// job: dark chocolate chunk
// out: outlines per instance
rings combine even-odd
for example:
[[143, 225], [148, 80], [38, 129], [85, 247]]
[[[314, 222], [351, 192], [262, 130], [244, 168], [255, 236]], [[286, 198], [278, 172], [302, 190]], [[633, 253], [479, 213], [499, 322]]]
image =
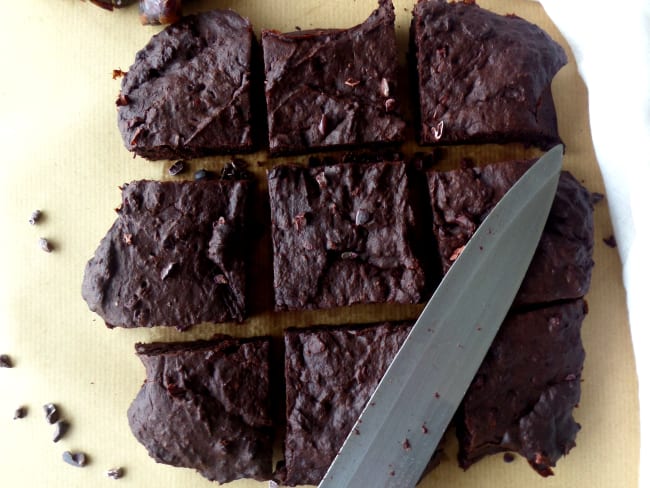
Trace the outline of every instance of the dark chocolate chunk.
[[52, 244], [48, 239], [44, 238], [40, 238], [38, 242], [39, 248], [45, 252], [49, 253], [53, 251], [53, 246]]
[[[117, 219], [102, 241], [86, 269], [81, 293], [91, 309], [99, 314], [108, 326], [147, 327], [158, 325], [176, 326], [181, 330], [202, 322], [242, 321], [246, 313], [245, 257], [246, 253], [247, 198], [250, 182], [218, 180], [214, 181], [139, 181], [124, 185], [122, 191], [122, 203]], [[215, 279], [224, 275], [226, 282]]]
[[[379, 6], [364, 23], [349, 29], [320, 29], [288, 33], [266, 30], [261, 33], [266, 78], [265, 89], [268, 116], [269, 146], [272, 154], [304, 152], [310, 150], [367, 144], [403, 142], [405, 123], [400, 114], [400, 103], [393, 91], [397, 83], [397, 56], [394, 9], [390, 0], [379, 0]], [[391, 101], [387, 110], [388, 93]]]
[[15, 410], [13, 419], [15, 420], [17, 419], [21, 419], [26, 417], [28, 413], [28, 408], [25, 406], [20, 406]]
[[[126, 102], [118, 105], [118, 125], [126, 148], [147, 159], [177, 159], [197, 157], [210, 154], [249, 151], [253, 149], [251, 114], [250, 80], [253, 33], [250, 23], [232, 10], [215, 10], [185, 17], [156, 35], [136, 56], [134, 63], [122, 79], [121, 94]], [[158, 4], [162, 2], [147, 1], [140, 4]]]
[[[556, 196], [539, 244], [526, 276], [515, 300], [515, 305], [544, 303], [584, 296], [589, 288], [593, 263], [593, 209], [590, 202], [590, 193], [569, 173], [565, 171], [561, 174]], [[446, 272], [485, 217], [507, 191], [531, 165], [532, 161], [513, 161], [472, 168], [467, 168], [445, 172], [428, 172], [429, 188], [433, 211], [433, 227], [441, 259], [442, 269]]]
[[63, 438], [69, 429], [70, 425], [67, 421], [63, 420], [58, 420], [55, 424], [55, 428], [53, 438], [53, 442], [58, 442], [62, 438]]
[[215, 176], [213, 172], [209, 170], [203, 169], [198, 169], [194, 174], [194, 179], [195, 181], [208, 180], [214, 179]]
[[568, 61], [564, 50], [539, 27], [514, 15], [502, 16], [481, 8], [472, 1], [448, 2], [444, 0], [428, 0], [416, 3], [413, 13], [411, 35], [418, 79], [420, 128], [419, 139], [421, 144], [488, 143], [518, 142], [548, 148], [560, 142], [554, 105], [550, 87], [554, 75]]
[[169, 167], [168, 172], [170, 176], [176, 176], [185, 172], [186, 167], [186, 163], [182, 160], [178, 160], [173, 164]]
[[136, 344], [136, 350], [146, 369], [147, 379], [128, 411], [129, 424], [133, 433], [157, 462], [196, 469], [206, 478], [224, 483], [240, 478], [269, 479], [272, 465], [272, 451], [269, 374], [270, 339], [266, 338], [235, 339], [225, 336], [217, 336], [213, 340], [176, 343]]
[[293, 166], [280, 166], [268, 171], [268, 177], [272, 224], [275, 305], [277, 310], [292, 310], [336, 307], [358, 303], [416, 303], [421, 300], [425, 281], [424, 271], [413, 250], [411, 234], [416, 225], [405, 164], [398, 162], [372, 164], [344, 164], [309, 168]]
[[124, 475], [124, 468], [120, 467], [116, 467], [118, 468], [113, 468], [109, 469], [106, 473], [107, 477], [112, 478], [110, 479], [116, 480], [122, 478]]

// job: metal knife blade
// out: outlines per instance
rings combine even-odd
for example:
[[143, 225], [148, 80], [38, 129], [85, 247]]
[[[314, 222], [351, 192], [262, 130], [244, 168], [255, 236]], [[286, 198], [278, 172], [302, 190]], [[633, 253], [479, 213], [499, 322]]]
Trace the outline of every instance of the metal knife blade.
[[488, 215], [449, 270], [413, 327], [376, 389], [318, 488], [370, 487], [405, 488], [416, 485], [483, 359], [508, 311], [524, 277], [538, 243], [555, 195], [562, 163], [563, 146], [556, 146], [537, 161], [513, 186]]

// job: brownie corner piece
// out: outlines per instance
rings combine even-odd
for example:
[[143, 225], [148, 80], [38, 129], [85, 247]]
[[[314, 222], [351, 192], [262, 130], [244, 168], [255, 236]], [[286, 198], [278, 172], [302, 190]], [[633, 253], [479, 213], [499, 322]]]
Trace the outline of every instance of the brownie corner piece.
[[568, 60], [563, 48], [539, 27], [514, 15], [500, 15], [481, 8], [472, 1], [449, 3], [445, 0], [421, 0], [414, 8], [411, 30], [411, 47], [416, 61], [419, 101], [419, 140], [421, 144], [503, 143], [518, 142], [543, 148], [549, 148], [560, 142], [554, 103], [550, 87], [554, 75]]
[[272, 423], [270, 409], [270, 385], [269, 371], [270, 339], [265, 337], [238, 339], [219, 335], [211, 340], [177, 343], [136, 344], [136, 351], [146, 369], [146, 380], [128, 411], [129, 425], [136, 439], [145, 446], [150, 456], [158, 462], [179, 467], [193, 468], [209, 480], [225, 483], [242, 478], [253, 478], [261, 481], [270, 479], [272, 466]]
[[377, 143], [402, 143], [405, 136], [405, 123], [401, 114], [401, 103], [398, 96], [397, 55], [394, 8], [390, 0], [380, 0], [378, 8], [363, 23], [348, 29], [323, 29], [285, 33], [270, 30], [262, 31], [262, 43], [265, 71], [265, 92], [267, 108], [270, 153], [275, 155]]
[[118, 126], [127, 149], [149, 160], [198, 157], [207, 155], [250, 151], [254, 149], [251, 107], [251, 71], [254, 36], [250, 22], [231, 10], [214, 10], [184, 17], [154, 36], [136, 56], [133, 64], [124, 76], [118, 101]]
[[504, 322], [468, 390], [458, 411], [457, 422], [457, 433], [459, 441], [458, 463], [466, 469], [487, 455], [505, 451], [517, 452], [527, 459], [532, 468], [543, 476], [551, 475], [556, 462], [573, 448], [580, 426], [573, 417], [573, 411], [580, 399], [580, 384], [585, 354], [581, 338], [581, 328], [587, 309], [585, 300], [579, 299], [573, 301], [509, 315]]
[[122, 186], [122, 204], [118, 211], [118, 216], [86, 266], [82, 286], [82, 295], [91, 310], [101, 316], [109, 327], [133, 327], [174, 326], [182, 330], [202, 322], [242, 321], [246, 314], [246, 246], [241, 246], [246, 237], [249, 182], [240, 180], [190, 181], [159, 182], [142, 180]]
[[319, 167], [279, 166], [268, 173], [272, 228], [275, 310], [323, 309], [360, 303], [418, 303], [422, 298], [425, 281], [423, 268], [413, 249], [411, 235], [415, 222], [405, 164], [401, 162], [385, 162], [372, 164], [340, 164]]
[[285, 330], [285, 367], [287, 428], [285, 442], [285, 463], [282, 473], [284, 485], [292, 486], [306, 484], [316, 484], [320, 482], [378, 383], [407, 336], [412, 324], [404, 322], [386, 323], [360, 325], [318, 326], [306, 328], [292, 328]]

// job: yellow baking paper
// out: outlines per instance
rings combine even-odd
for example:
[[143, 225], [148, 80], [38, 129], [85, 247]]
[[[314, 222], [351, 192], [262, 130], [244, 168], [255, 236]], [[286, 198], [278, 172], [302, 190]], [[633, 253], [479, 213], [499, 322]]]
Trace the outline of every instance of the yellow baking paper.
[[[113, 68], [127, 70], [137, 52], [159, 28], [139, 26], [137, 5], [110, 13], [80, 0], [8, 0], [3, 3], [3, 27], [0, 31], [2, 74], [0, 78], [0, 215], [0, 352], [14, 357], [14, 369], [0, 369], [0, 487], [202, 487], [215, 486], [193, 471], [156, 464], [130, 433], [125, 412], [144, 380], [144, 371], [132, 348], [136, 341], [189, 340], [223, 332], [241, 336], [269, 333], [279, 337], [286, 326], [319, 323], [363, 322], [416, 317], [421, 307], [368, 306], [309, 313], [271, 314], [271, 275], [268, 234], [257, 243], [251, 280], [254, 284], [253, 315], [244, 325], [201, 325], [184, 334], [168, 328], [141, 330], [106, 329], [101, 319], [89, 311], [79, 293], [85, 264], [111, 224], [120, 201], [119, 185], [138, 178], [166, 179], [169, 162], [148, 162], [125, 151], [117, 130], [115, 101], [120, 82], [111, 78]], [[508, 464], [496, 455], [463, 472], [455, 463], [456, 442], [452, 432], [446, 436], [444, 461], [420, 485], [424, 487], [626, 488], [636, 486], [639, 458], [637, 386], [618, 255], [602, 241], [613, 233], [606, 201], [595, 207], [595, 267], [588, 299], [590, 311], [583, 328], [586, 358], [582, 399], [574, 415], [583, 427], [569, 456], [560, 460], [554, 477], [542, 480], [521, 457]], [[280, 0], [186, 1], [186, 13], [214, 8], [233, 8], [251, 20], [256, 30], [351, 26], [364, 20], [377, 4], [372, 0]], [[592, 191], [604, 192], [591, 141], [586, 90], [571, 54], [569, 64], [558, 74], [553, 86], [561, 135], [567, 146], [565, 166]], [[451, 168], [463, 157], [472, 156], [478, 164], [539, 153], [511, 145], [447, 149], [441, 168]], [[568, 46], [537, 2], [486, 0], [481, 5], [501, 13], [514, 13], [538, 23], [569, 51]], [[55, 401], [72, 427], [65, 439], [52, 443], [53, 428], [45, 422], [42, 404]], [[403, 65], [413, 1], [396, 0], [395, 5]], [[282, 160], [269, 161], [265, 153], [246, 156], [265, 191], [264, 170]], [[63, 463], [61, 457], [64, 450], [81, 450], [89, 455], [90, 464], [82, 470]], [[221, 167], [228, 158], [207, 158], [191, 162], [191, 170]], [[117, 482], [107, 478], [106, 469], [123, 466], [126, 476]], [[49, 255], [38, 248], [39, 237], [49, 238], [55, 249]], [[29, 215], [36, 208], [43, 210], [43, 219], [35, 227], [28, 224]], [[12, 420], [14, 410], [24, 404], [30, 409], [27, 419]], [[228, 485], [239, 488], [256, 488], [268, 484], [244, 480]], [[402, 148], [409, 153], [417, 149], [411, 142]]]

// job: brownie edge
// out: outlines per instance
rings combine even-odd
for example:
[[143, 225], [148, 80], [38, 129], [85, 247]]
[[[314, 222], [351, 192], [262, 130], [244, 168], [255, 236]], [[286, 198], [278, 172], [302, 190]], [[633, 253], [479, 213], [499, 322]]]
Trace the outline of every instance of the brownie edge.
[[129, 424], [134, 435], [156, 462], [195, 469], [207, 479], [224, 483], [242, 478], [252, 478], [260, 481], [270, 479], [272, 464], [272, 432], [271, 428], [269, 372], [270, 339], [265, 337], [237, 339], [226, 336], [217, 336], [213, 339], [182, 343], [136, 344], [136, 351], [146, 369], [146, 380], [128, 411]]

